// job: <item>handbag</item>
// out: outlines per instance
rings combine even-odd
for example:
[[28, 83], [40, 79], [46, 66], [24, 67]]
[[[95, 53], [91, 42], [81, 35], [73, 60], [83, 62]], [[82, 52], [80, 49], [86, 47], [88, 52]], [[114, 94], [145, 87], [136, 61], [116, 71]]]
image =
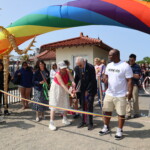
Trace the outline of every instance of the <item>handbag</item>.
[[43, 91], [44, 95], [46, 100], [49, 100], [48, 95], [48, 85], [47, 81], [44, 76], [42, 72], [40, 70], [40, 72], [45, 83], [43, 85], [42, 83]]

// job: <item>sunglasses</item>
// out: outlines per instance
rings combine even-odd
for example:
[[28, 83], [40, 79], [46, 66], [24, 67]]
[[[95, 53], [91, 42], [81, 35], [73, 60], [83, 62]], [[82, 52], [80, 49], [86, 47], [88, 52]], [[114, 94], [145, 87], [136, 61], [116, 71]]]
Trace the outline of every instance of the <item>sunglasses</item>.
[[82, 69], [82, 65], [78, 65], [80, 69], [81, 67]]

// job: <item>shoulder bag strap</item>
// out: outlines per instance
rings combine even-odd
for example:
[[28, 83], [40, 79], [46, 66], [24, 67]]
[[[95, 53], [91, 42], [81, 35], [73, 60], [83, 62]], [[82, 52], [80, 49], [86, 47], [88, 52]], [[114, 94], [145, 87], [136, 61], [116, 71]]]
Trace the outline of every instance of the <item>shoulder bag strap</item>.
[[43, 79], [46, 83], [48, 85], [47, 81], [44, 76], [42, 72], [40, 71], [41, 74]]

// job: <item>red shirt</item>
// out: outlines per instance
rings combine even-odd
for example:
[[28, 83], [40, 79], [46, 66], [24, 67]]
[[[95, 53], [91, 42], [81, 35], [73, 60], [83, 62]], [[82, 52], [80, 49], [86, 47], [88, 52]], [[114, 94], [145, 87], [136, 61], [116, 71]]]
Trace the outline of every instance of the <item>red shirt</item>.
[[69, 80], [69, 76], [67, 70], [66, 73], [62, 75], [60, 72], [57, 72], [54, 78], [54, 82], [59, 85], [60, 85], [59, 81], [58, 81], [56, 76], [58, 73], [61, 77], [65, 85], [68, 84]]

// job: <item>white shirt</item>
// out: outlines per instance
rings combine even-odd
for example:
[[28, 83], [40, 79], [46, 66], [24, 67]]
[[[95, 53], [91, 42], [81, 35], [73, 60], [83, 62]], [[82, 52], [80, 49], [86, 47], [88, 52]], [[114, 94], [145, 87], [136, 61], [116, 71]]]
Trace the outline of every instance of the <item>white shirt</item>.
[[106, 92], [107, 95], [115, 97], [124, 97], [126, 94], [128, 90], [127, 87], [127, 80], [128, 78], [132, 78], [133, 77], [133, 73], [131, 67], [126, 62], [120, 61], [119, 63], [115, 63], [113, 62], [107, 65], [105, 74], [108, 75], [108, 88]]
[[96, 79], [98, 79], [98, 77], [105, 73], [105, 70], [106, 68], [104, 64], [100, 64], [102, 65], [96, 65], [95, 67], [96, 75]]
[[50, 78], [52, 82], [57, 72], [57, 70], [55, 70], [51, 69], [50, 74]]

